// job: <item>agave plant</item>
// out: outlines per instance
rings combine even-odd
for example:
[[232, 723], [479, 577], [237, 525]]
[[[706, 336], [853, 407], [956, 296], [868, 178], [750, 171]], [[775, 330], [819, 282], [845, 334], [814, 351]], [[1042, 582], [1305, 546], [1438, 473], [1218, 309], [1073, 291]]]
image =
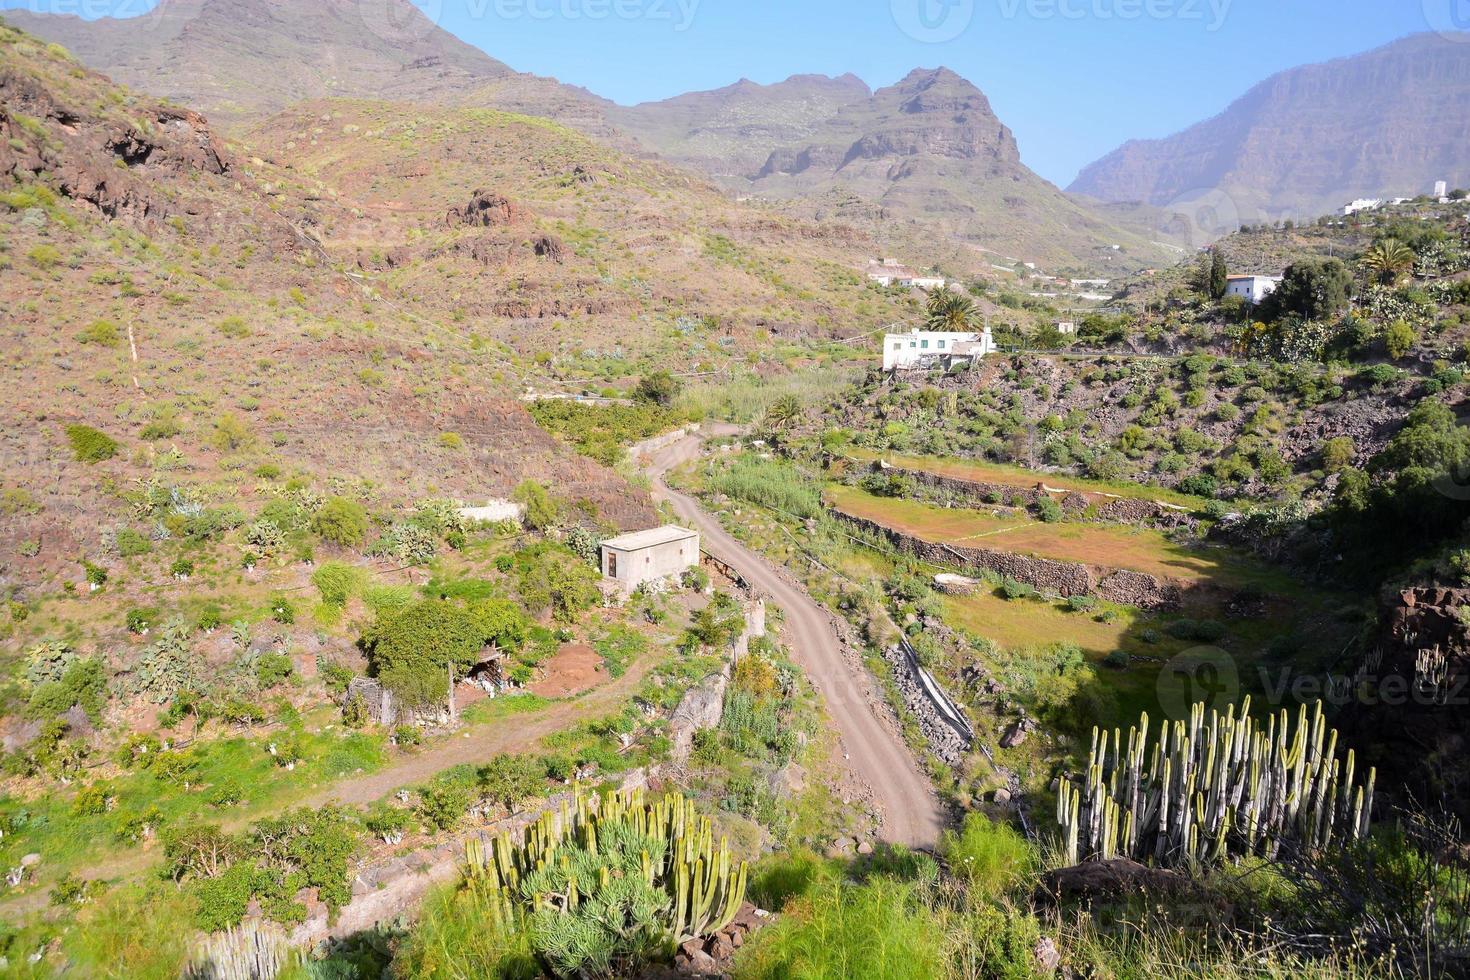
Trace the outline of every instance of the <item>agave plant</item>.
[[725, 840], [715, 845], [710, 821], [679, 793], [648, 803], [640, 791], [591, 797], [580, 792], [558, 812], [548, 812], [517, 836], [505, 832], [488, 843], [474, 839], [467, 844], [467, 883], [489, 901], [499, 923], [529, 930], [533, 945], [556, 974], [610, 976], [629, 965], [670, 954], [682, 941], [715, 933], [730, 923], [744, 901], [747, 879], [746, 864], [735, 865]]
[[1237, 711], [1233, 705], [1222, 714], [1195, 703], [1187, 720], [1164, 725], [1150, 744], [1148, 714], [1124, 737], [1118, 728], [1107, 734], [1094, 729], [1089, 766], [1080, 784], [1065, 781], [1060, 789], [1057, 814], [1068, 859], [1128, 857], [1172, 866], [1197, 862], [1215, 863], [1252, 854], [1273, 857], [1285, 842], [1315, 850], [1365, 835], [1369, 826], [1376, 770], [1370, 770], [1365, 784], [1357, 785], [1353, 751], [1340, 761], [1336, 755], [1337, 731], [1327, 727], [1319, 701], [1310, 715], [1303, 704], [1293, 727], [1287, 709], [1267, 716], [1264, 726], [1249, 715], [1249, 697]]

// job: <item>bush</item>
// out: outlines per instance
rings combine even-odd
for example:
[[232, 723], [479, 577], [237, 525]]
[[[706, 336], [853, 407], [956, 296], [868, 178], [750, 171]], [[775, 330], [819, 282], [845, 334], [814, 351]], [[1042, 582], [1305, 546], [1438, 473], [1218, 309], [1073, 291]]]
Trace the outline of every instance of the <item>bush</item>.
[[1060, 522], [1065, 516], [1061, 506], [1054, 500], [1047, 495], [1038, 500], [1035, 506], [1036, 515], [1044, 522], [1049, 523]]
[[1087, 595], [1074, 595], [1067, 599], [1067, 607], [1070, 612], [1086, 612], [1095, 608], [1097, 600], [1093, 596]]
[[987, 897], [998, 898], [1023, 883], [1037, 865], [1037, 856], [1025, 838], [1009, 825], [991, 820], [981, 813], [967, 813], [959, 831], [944, 831], [938, 851], [948, 865], [951, 873]]
[[85, 328], [76, 335], [78, 342], [84, 344], [95, 344], [102, 347], [115, 348], [121, 344], [121, 335], [117, 325], [105, 320], [97, 320]]
[[1019, 600], [1034, 597], [1037, 590], [1029, 584], [1007, 577], [1002, 581], [1001, 592], [1006, 600]]
[[324, 603], [341, 608], [351, 598], [360, 593], [367, 584], [368, 576], [365, 570], [342, 562], [330, 561], [322, 564], [313, 574], [311, 578], [313, 584], [318, 590]]
[[273, 620], [284, 625], [289, 625], [295, 623], [296, 613], [295, 606], [286, 595], [278, 593], [270, 598], [270, 607], [271, 615]]
[[334, 496], [326, 500], [311, 519], [310, 529], [324, 540], [338, 545], [356, 547], [365, 540], [369, 527], [369, 517], [362, 505], [346, 497]]
[[1352, 464], [1357, 452], [1356, 445], [1353, 439], [1348, 436], [1340, 436], [1328, 440], [1322, 445], [1321, 456], [1323, 469], [1330, 473], [1338, 472]]
[[150, 608], [134, 608], [127, 611], [125, 618], [125, 624], [128, 631], [139, 636], [148, 631], [157, 616], [157, 610]]
[[512, 501], [524, 505], [526, 525], [535, 530], [546, 530], [556, 525], [559, 515], [559, 507], [549, 494], [544, 486], [534, 481], [527, 480], [518, 485], [512, 493]]
[[1120, 670], [1126, 669], [1130, 665], [1131, 661], [1130, 655], [1126, 651], [1118, 650], [1114, 650], [1104, 658], [1103, 663], [1107, 667]]
[[1227, 631], [1224, 624], [1210, 620], [1179, 619], [1169, 623], [1165, 628], [1174, 637], [1189, 641], [1207, 643], [1217, 642], [1225, 636]]
[[293, 663], [291, 657], [279, 652], [268, 652], [261, 655], [256, 661], [254, 667], [254, 675], [261, 690], [268, 690], [285, 681], [293, 672]]
[[179, 578], [186, 579], [192, 577], [195, 571], [195, 566], [192, 560], [185, 558], [179, 558], [170, 564], [170, 574], [175, 578]]
[[99, 430], [83, 424], [74, 424], [66, 427], [65, 434], [69, 442], [75, 459], [80, 462], [95, 463], [116, 457], [119, 451], [119, 444], [109, 436]]
[[635, 400], [660, 406], [666, 408], [671, 405], [681, 390], [681, 384], [666, 371], [658, 371], [643, 377], [633, 392]]
[[396, 612], [386, 612], [365, 632], [360, 643], [367, 654], [372, 671], [388, 689], [411, 707], [441, 703], [448, 695], [448, 671], [452, 664], [459, 677], [477, 662], [480, 651], [490, 642], [507, 651], [517, 649], [524, 636], [525, 622], [518, 610], [505, 600], [491, 600], [465, 608], [440, 599], [428, 599]]
[[733, 498], [803, 519], [820, 517], [823, 512], [818, 489], [788, 462], [773, 459], [767, 460], [751, 455], [742, 455], [734, 460], [728, 468], [716, 471], [709, 479], [710, 488]]
[[115, 537], [115, 546], [119, 556], [125, 558], [148, 554], [152, 549], [151, 543], [141, 534], [130, 528], [124, 528], [117, 531]]

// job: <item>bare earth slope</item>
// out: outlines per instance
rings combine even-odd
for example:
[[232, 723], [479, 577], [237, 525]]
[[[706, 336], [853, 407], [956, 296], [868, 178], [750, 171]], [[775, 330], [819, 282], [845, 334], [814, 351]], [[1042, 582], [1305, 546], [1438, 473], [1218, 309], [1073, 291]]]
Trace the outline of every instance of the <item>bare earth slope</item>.
[[1470, 45], [1434, 34], [1419, 34], [1359, 55], [1282, 72], [1257, 85], [1220, 114], [1166, 139], [1131, 141], [1084, 169], [1068, 190], [1109, 201], [1166, 204], [1192, 192], [1215, 188], [1227, 194], [1241, 222], [1291, 216], [1308, 218], [1327, 213], [1357, 197], [1408, 197], [1430, 192], [1435, 181], [1446, 180], [1451, 188], [1470, 183], [1470, 115], [1462, 110], [1470, 96]]

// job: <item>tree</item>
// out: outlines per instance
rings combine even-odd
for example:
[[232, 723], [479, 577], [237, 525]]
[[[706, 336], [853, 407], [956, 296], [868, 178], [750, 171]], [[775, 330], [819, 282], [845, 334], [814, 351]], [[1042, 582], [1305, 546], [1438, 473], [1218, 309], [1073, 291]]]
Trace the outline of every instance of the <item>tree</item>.
[[1308, 320], [1328, 320], [1346, 307], [1351, 293], [1352, 275], [1342, 261], [1335, 258], [1312, 258], [1295, 262], [1284, 271], [1283, 280], [1261, 305], [1264, 320], [1274, 321], [1285, 315], [1294, 314]]
[[936, 292], [930, 296], [927, 306], [928, 325], [931, 329], [946, 331], [965, 331], [969, 329], [975, 315], [975, 306], [973, 300], [966, 296], [945, 290]]
[[1218, 301], [1224, 297], [1228, 286], [1228, 268], [1223, 255], [1218, 248], [1211, 250], [1211, 259], [1209, 279], [1209, 290], [1211, 298]]
[[544, 486], [534, 481], [527, 480], [518, 485], [512, 493], [512, 500], [523, 505], [525, 509], [525, 524], [535, 530], [547, 530], [556, 524], [559, 514], [559, 508]]
[[366, 630], [360, 641], [371, 668], [383, 685], [411, 707], [442, 703], [448, 694], [448, 670], [452, 664], [457, 676], [462, 676], [475, 662], [486, 641], [480, 625], [469, 611], [444, 600], [432, 599], [417, 603], [398, 613], [381, 618]]
[[644, 376], [634, 390], [634, 400], [647, 404], [652, 404], [666, 408], [672, 405], [682, 386], [668, 371], [661, 370]]
[[1383, 238], [1372, 244], [1363, 256], [1362, 263], [1372, 281], [1389, 286], [1397, 285], [1406, 274], [1412, 271], [1416, 260], [1415, 253], [1409, 246], [1394, 238]]

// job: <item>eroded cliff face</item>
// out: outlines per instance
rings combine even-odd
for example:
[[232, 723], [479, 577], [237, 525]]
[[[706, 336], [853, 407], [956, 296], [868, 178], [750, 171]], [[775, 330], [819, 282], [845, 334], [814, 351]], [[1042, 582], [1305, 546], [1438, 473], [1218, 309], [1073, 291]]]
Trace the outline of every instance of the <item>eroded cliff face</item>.
[[1216, 116], [1165, 139], [1130, 141], [1084, 169], [1068, 190], [1113, 202], [1138, 201], [1164, 206], [1182, 196], [1208, 189], [1224, 191], [1241, 222], [1286, 216], [1308, 218], [1333, 211], [1352, 198], [1412, 196], [1429, 192], [1437, 179], [1458, 186], [1470, 181], [1470, 116], [1452, 110], [1470, 96], [1470, 45], [1423, 33], [1359, 55], [1281, 72], [1260, 83]]
[[1463, 819], [1470, 814], [1470, 757], [1465, 752], [1470, 733], [1470, 622], [1470, 589], [1429, 586], [1400, 591], [1386, 605], [1381, 616], [1378, 642], [1362, 666], [1354, 692], [1340, 714], [1338, 726], [1348, 746], [1359, 752], [1359, 764], [1377, 765], [1381, 786], [1397, 801], [1435, 806], [1440, 802]]

